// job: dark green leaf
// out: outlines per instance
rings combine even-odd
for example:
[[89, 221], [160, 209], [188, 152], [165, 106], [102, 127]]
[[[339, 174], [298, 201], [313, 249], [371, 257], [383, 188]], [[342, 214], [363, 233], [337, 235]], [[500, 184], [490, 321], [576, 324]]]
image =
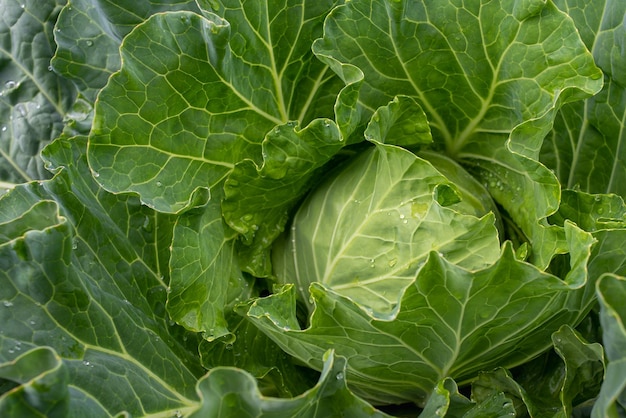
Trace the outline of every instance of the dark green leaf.
[[37, 179], [45, 179], [51, 176], [45, 169], [39, 153], [48, 143], [59, 135], [63, 128], [63, 119], [74, 99], [75, 94], [70, 83], [58, 77], [49, 66], [55, 50], [53, 38], [53, 28], [59, 12], [65, 1], [0, 0], [0, 188], [11, 187], [15, 184]]

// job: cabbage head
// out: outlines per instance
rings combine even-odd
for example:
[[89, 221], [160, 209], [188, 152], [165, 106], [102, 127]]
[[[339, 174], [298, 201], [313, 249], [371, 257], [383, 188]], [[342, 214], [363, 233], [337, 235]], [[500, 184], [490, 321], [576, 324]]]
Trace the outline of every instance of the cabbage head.
[[496, 261], [501, 251], [495, 221], [495, 207], [485, 189], [458, 165], [440, 154], [426, 154], [436, 165], [399, 146], [378, 143], [330, 175], [304, 202], [295, 216], [288, 235], [275, 251], [274, 263], [279, 280], [284, 283], [296, 283], [301, 300], [310, 306], [308, 286], [313, 282], [318, 282], [379, 315], [389, 314], [397, 305], [401, 294], [413, 280], [431, 252], [435, 252], [457, 266], [470, 270], [482, 269]]

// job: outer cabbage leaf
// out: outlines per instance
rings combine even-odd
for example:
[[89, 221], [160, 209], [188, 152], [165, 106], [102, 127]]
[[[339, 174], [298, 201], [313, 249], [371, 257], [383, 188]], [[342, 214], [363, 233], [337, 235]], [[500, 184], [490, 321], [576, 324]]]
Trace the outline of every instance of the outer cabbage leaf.
[[462, 7], [453, 2], [365, 1], [356, 0], [333, 10], [326, 22], [324, 37], [314, 44], [314, 51], [323, 59], [330, 57], [340, 62], [357, 66], [365, 75], [360, 101], [363, 107], [372, 111], [398, 94], [413, 96], [428, 115], [436, 144], [472, 171], [507, 211], [532, 244], [532, 261], [544, 269], [555, 254], [566, 252], [562, 231], [551, 229], [544, 219], [558, 209], [560, 185], [552, 173], [536, 161], [543, 139], [550, 129], [557, 110], [565, 102], [590, 96], [601, 89], [602, 76], [571, 20], [550, 2], [539, 1], [517, 2], [465, 2]]
[[558, 0], [554, 2], [572, 17], [585, 43], [590, 49], [597, 64], [603, 71], [605, 84], [601, 92], [588, 100], [564, 106], [555, 122], [555, 126], [542, 151], [542, 160], [555, 171], [563, 185], [568, 188], [576, 188], [589, 193], [615, 193], [626, 197], [626, 100], [626, 57], [623, 52], [626, 42], [626, 3], [618, 0], [607, 0], [590, 3], [574, 0]]
[[491, 264], [500, 256], [500, 247], [492, 213], [486, 216], [488, 209], [483, 207], [481, 214], [472, 203], [466, 203], [463, 196], [458, 195], [458, 189], [428, 162], [401, 148], [384, 144], [377, 144], [343, 167], [315, 190], [300, 207], [282, 244], [274, 249], [275, 272], [282, 283], [296, 283], [303, 301], [308, 301], [308, 285], [317, 281], [379, 314], [387, 314], [395, 307], [402, 292], [414, 279], [416, 270], [423, 264], [431, 251], [438, 251], [448, 260], [467, 269], [479, 269]]
[[606, 274], [597, 282], [597, 290], [601, 308], [601, 322], [604, 333], [603, 341], [608, 362], [605, 379], [598, 399], [593, 408], [592, 417], [596, 418], [605, 417], [615, 418], [624, 416], [626, 412], [626, 357], [624, 349], [626, 345], [626, 312], [623, 303], [626, 297], [626, 281], [624, 277]]
[[180, 327], [172, 326], [165, 312], [168, 248], [172, 235], [173, 220], [142, 205], [136, 197], [111, 195], [99, 188], [91, 176], [85, 159], [86, 137], [70, 138], [63, 137], [45, 149], [46, 160], [58, 171], [53, 180], [16, 187], [0, 200], [0, 227], [2, 238], [0, 245], [0, 322], [2, 326], [0, 337], [0, 364], [16, 361], [20, 354], [46, 345], [57, 353], [67, 374], [68, 394], [58, 394], [69, 398], [70, 412], [66, 416], [110, 417], [125, 411], [134, 416], [169, 411], [171, 415], [199, 401], [194, 389], [198, 378], [204, 373], [195, 351], [197, 342], [195, 336], [185, 334]]
[[[314, 109], [317, 116], [333, 116], [333, 102], [328, 103], [326, 93], [319, 96], [317, 91], [333, 78], [325, 66], [315, 62], [308, 43], [334, 3], [325, 1], [290, 6], [282, 2], [248, 2], [239, 9], [222, 8], [238, 16], [232, 23], [208, 11], [202, 16], [187, 12], [174, 12], [154, 15], [127, 35], [121, 48], [122, 66], [99, 94], [88, 153], [90, 164], [102, 185], [114, 192], [135, 191], [145, 203], [163, 212], [179, 212], [195, 204], [196, 193], [219, 184], [241, 160], [248, 158], [258, 163], [262, 161], [261, 142], [274, 126], [293, 121], [303, 122]], [[293, 25], [301, 26], [299, 31], [283, 32]], [[301, 83], [312, 88], [302, 91], [297, 88]]]
[[61, 12], [56, 25], [55, 38], [57, 49], [51, 63], [54, 69], [68, 79], [72, 80], [84, 98], [93, 103], [99, 90], [104, 87], [109, 77], [120, 68], [121, 62], [119, 49], [123, 39], [132, 29], [152, 15], [159, 12], [181, 10], [199, 11], [195, 0], [159, 0], [147, 1], [117, 0], [70, 0]]
[[4, 188], [35, 179], [50, 178], [39, 155], [44, 146], [58, 136], [63, 128], [63, 120], [75, 96], [71, 83], [61, 78], [49, 68], [49, 62], [55, 50], [53, 38], [53, 27], [64, 1], [33, 1], [1, 0], [0, 5], [1, 14], [0, 19], [0, 187]]
[[[319, 283], [313, 283], [310, 288], [314, 308], [308, 328], [302, 330], [296, 316], [296, 290], [294, 285], [287, 285], [271, 296], [253, 301], [238, 310], [269, 335], [284, 350], [312, 367], [320, 369], [319, 356], [324, 349], [333, 348], [348, 359], [348, 381], [354, 392], [376, 403], [424, 402], [440, 379], [451, 377], [460, 382], [473, 378], [479, 371], [499, 366], [513, 366], [530, 360], [550, 345], [550, 335], [564, 324], [575, 323], [580, 320], [579, 302], [575, 296], [585, 291], [586, 260], [592, 241], [579, 243], [580, 235], [572, 234], [569, 238], [580, 245], [580, 259], [572, 260], [572, 269], [565, 281], [517, 259], [510, 245], [505, 245], [501, 256], [495, 264], [484, 269], [469, 271], [455, 265], [433, 252], [403, 294], [396, 312], [383, 318], [377, 318], [365, 307]], [[575, 225], [567, 224], [566, 230], [576, 231]]]

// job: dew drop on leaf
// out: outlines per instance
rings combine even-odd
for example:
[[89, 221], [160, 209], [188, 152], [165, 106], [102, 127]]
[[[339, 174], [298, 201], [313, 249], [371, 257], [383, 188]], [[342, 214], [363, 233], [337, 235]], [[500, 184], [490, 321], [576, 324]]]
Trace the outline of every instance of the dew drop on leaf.
[[344, 375], [343, 372], [339, 372], [338, 374], [337, 372], [336, 379], [338, 380], [342, 380], [344, 379]]

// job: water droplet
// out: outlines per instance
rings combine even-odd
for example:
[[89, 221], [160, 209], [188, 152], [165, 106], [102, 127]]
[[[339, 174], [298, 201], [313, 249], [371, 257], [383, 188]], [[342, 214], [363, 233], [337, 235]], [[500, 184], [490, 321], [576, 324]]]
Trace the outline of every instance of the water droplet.
[[51, 65], [49, 66], [48, 67], [48, 71], [53, 71], [53, 67]]
[[162, 187], [162, 182], [158, 181], [155, 183], [157, 187]]
[[19, 83], [15, 81], [10, 80], [5, 83], [5, 88], [11, 90], [9, 89], [13, 89], [19, 86]]
[[5, 307], [12, 307], [13, 305], [13, 303], [9, 301], [4, 301], [3, 304]]
[[339, 372], [338, 374], [337, 372], [336, 379], [339, 380], [343, 380], [344, 378], [344, 374], [343, 372]]
[[76, 241], [75, 240], [72, 244], [72, 249], [75, 250], [78, 248], [78, 245]]
[[21, 4], [20, 7], [23, 9], [25, 9], [25, 4]]
[[259, 226], [255, 224], [254, 224], [250, 226], [251, 229], [255, 231], [258, 231], [259, 230]]
[[30, 325], [34, 325], [37, 323], [33, 320], [30, 320], [29, 323]]
[[400, 219], [405, 219], [405, 215], [403, 214], [401, 214], [400, 217]]
[[92, 174], [94, 178], [98, 178], [100, 175], [98, 172], [94, 171], [93, 170]]
[[389, 267], [394, 267], [397, 263], [397, 259], [395, 258], [391, 260], [388, 263]]
[[407, 219], [403, 219], [402, 222], [403, 224], [407, 224], [408, 222], [408, 220]]
[[94, 45], [94, 42], [92, 40], [88, 40], [85, 42], [88, 47], [90, 47]]
[[3, 132], [7, 131], [7, 126], [2, 126], [1, 131]]
[[249, 222], [253, 219], [253, 215], [251, 214], [247, 214], [243, 216], [242, 219], [245, 222]]
[[91, 366], [91, 363], [89, 361], [85, 360], [81, 363], [86, 366]]

